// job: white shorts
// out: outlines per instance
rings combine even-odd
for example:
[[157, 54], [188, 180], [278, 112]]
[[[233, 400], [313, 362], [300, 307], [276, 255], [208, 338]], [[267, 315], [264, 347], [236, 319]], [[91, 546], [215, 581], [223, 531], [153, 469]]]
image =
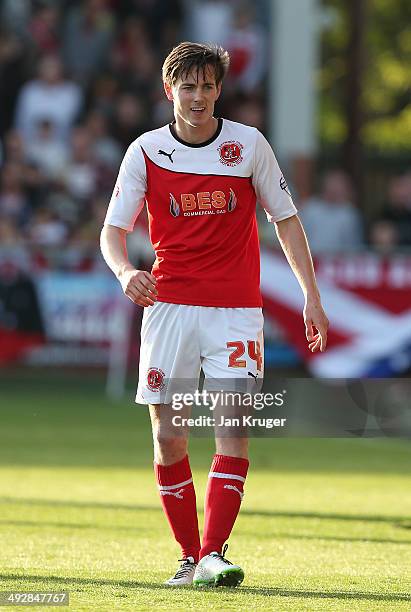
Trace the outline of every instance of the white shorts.
[[139, 375], [136, 402], [142, 404], [166, 404], [171, 403], [176, 384], [184, 384], [184, 392], [192, 393], [197, 389], [201, 367], [203, 370], [207, 387], [211, 390], [212, 380], [218, 388], [224, 382], [226, 391], [249, 391], [258, 382], [262, 382], [264, 368], [263, 345], [263, 317], [261, 308], [228, 308], [181, 305], [162, 302], [156, 302], [153, 306], [145, 308], [142, 322]]

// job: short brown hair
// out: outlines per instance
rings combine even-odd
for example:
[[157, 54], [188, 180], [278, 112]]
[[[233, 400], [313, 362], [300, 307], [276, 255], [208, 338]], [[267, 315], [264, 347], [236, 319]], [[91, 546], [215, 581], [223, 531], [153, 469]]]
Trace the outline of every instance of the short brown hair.
[[188, 42], [182, 42], [171, 51], [165, 60], [162, 69], [163, 81], [171, 86], [175, 84], [179, 78], [184, 78], [193, 70], [197, 70], [197, 74], [201, 69], [205, 75], [206, 66], [211, 66], [214, 70], [216, 84], [221, 83], [228, 70], [230, 61], [228, 52], [220, 46], [216, 44], [204, 44]]

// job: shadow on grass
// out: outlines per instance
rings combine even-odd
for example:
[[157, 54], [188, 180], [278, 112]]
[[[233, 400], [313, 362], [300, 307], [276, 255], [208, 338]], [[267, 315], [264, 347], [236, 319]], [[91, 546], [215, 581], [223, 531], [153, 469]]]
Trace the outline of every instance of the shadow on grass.
[[107, 524], [107, 525], [96, 523], [70, 523], [54, 521], [49, 521], [45, 522], [41, 521], [13, 520], [0, 520], [0, 526], [5, 525], [19, 527], [31, 527], [40, 528], [79, 529], [110, 530], [119, 531], [146, 532], [145, 528], [141, 528], [133, 526], [121, 525], [117, 525], [115, 526]]
[[[411, 545], [411, 539], [407, 540], [382, 538], [354, 537], [331, 536], [318, 534], [319, 535], [311, 535], [291, 533], [274, 533], [272, 538], [277, 539], [298, 540], [333, 541], [354, 543], [385, 544], [394, 544]], [[253, 532], [252, 536], [260, 539], [260, 535]], [[261, 535], [261, 539], [267, 539], [267, 533]], [[242, 535], [251, 535], [246, 532]]]
[[321, 519], [328, 520], [353, 521], [378, 522], [387, 523], [401, 523], [404, 521], [409, 521], [410, 517], [387, 515], [357, 515], [333, 513], [303, 512], [294, 512], [290, 511], [286, 512], [278, 511], [269, 511], [265, 510], [257, 511], [244, 509], [241, 513], [249, 516], [264, 517], [293, 518]]
[[[215, 593], [228, 592], [235, 596], [240, 596], [244, 593], [272, 597], [305, 598], [332, 599], [378, 601], [411, 601], [411, 595], [404, 593], [378, 593], [358, 591], [323, 591], [275, 588], [271, 587], [252, 587], [242, 586], [237, 589], [219, 587], [219, 588], [206, 588], [207, 593]], [[74, 587], [84, 585], [108, 586], [128, 588], [164, 590], [170, 592], [176, 592], [174, 588], [161, 584], [135, 581], [69, 577], [61, 577], [53, 575], [34, 575], [0, 574], [0, 579], [5, 582], [9, 581], [23, 580], [27, 582], [54, 582], [56, 587], [64, 586], [66, 590], [70, 585]], [[205, 591], [194, 587], [184, 587], [184, 591], [190, 591], [198, 594]]]
[[[67, 529], [84, 529], [97, 530], [120, 531], [139, 533], [144, 532], [146, 529], [133, 526], [92, 523], [70, 523], [55, 521], [38, 521], [16, 520], [0, 520], [0, 526], [25, 527], [40, 529], [48, 528]], [[321, 535], [315, 535], [279, 533], [273, 533], [273, 539], [280, 539], [326, 541], [336, 541], [343, 542], [372, 544], [376, 543], [383, 544], [394, 544], [411, 545], [411, 540], [390, 539], [358, 537], [348, 537]], [[260, 534], [253, 532], [253, 537], [267, 539], [267, 534], [262, 533]]]
[[[241, 509], [241, 515], [253, 517], [282, 518], [337, 520], [338, 521], [356, 521], [390, 523], [398, 523], [399, 526], [408, 528], [411, 523], [411, 517], [404, 516], [384, 515], [357, 515], [333, 513], [278, 511], [245, 509]], [[0, 497], [0, 504], [13, 504], [35, 506], [43, 506], [91, 509], [140, 512], [162, 512], [161, 504], [153, 506], [140, 506], [128, 504], [118, 504], [102, 502], [85, 502], [79, 501], [33, 498], [5, 497]]]

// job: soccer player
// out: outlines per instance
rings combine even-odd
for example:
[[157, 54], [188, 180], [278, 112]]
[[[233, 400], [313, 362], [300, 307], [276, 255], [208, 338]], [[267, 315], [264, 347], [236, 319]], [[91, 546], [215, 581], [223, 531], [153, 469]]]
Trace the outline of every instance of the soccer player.
[[[183, 42], [171, 51], [162, 66], [165, 95], [173, 103], [175, 120], [170, 124], [142, 135], [131, 143], [122, 162], [101, 235], [101, 247], [104, 258], [120, 282], [126, 296], [145, 308], [142, 325], [139, 376], [136, 402], [149, 405], [154, 444], [154, 468], [163, 508], [182, 553], [181, 565], [174, 576], [166, 582], [170, 585], [237, 585], [244, 579], [243, 569], [225, 559], [225, 546], [239, 511], [248, 469], [247, 436], [218, 436], [209, 476], [205, 501], [205, 520], [202, 543], [199, 534], [194, 485], [187, 452], [188, 442], [186, 432], [173, 433], [169, 381], [180, 379], [197, 382], [201, 367], [207, 380], [220, 379], [233, 380], [233, 390], [238, 380], [262, 379], [263, 373], [263, 318], [261, 309], [259, 248], [256, 218], [256, 201], [264, 207], [269, 221], [274, 224], [284, 252], [305, 296], [304, 316], [307, 340], [312, 351], [326, 350], [328, 321], [322, 307], [307, 241], [285, 181], [270, 145], [257, 129], [214, 116], [214, 107], [229, 65], [229, 54], [219, 46]], [[151, 272], [136, 270], [127, 258], [126, 233], [132, 231], [137, 217], [146, 203], [148, 213], [150, 237], [157, 257]]]

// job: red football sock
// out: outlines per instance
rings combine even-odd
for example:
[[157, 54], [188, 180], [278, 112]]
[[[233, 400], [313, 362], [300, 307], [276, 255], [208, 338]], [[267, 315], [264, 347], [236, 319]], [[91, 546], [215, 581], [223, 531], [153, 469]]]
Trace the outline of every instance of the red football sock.
[[247, 459], [215, 454], [210, 470], [205, 502], [205, 521], [202, 547], [200, 553], [200, 559], [214, 551], [221, 552], [223, 545], [229, 537], [238, 514], [243, 494], [243, 487], [246, 477], [249, 463]]
[[197, 563], [201, 545], [200, 542], [195, 493], [188, 456], [187, 454], [183, 459], [174, 464], [165, 466], [154, 463], [154, 469], [160, 493], [163, 508], [176, 540], [181, 546], [183, 559], [191, 555]]

